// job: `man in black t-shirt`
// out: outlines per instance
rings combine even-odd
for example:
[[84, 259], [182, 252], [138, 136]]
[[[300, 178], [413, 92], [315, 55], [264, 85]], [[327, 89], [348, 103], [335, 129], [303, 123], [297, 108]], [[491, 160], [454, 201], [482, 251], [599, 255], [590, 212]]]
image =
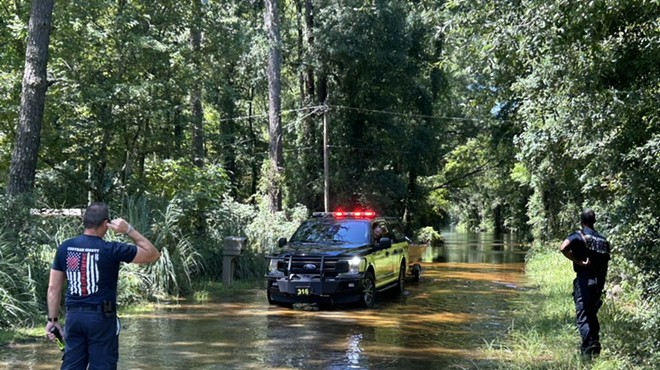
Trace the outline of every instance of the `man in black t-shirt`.
[[599, 309], [602, 304], [601, 297], [604, 287], [610, 256], [610, 246], [608, 241], [594, 229], [595, 213], [589, 209], [585, 209], [581, 215], [582, 229], [569, 235], [563, 242], [560, 247], [561, 252], [572, 262], [576, 277], [573, 283], [573, 294], [576, 312], [576, 321], [582, 340], [580, 348], [581, 355], [588, 357], [599, 354], [601, 349], [599, 334], [600, 327], [597, 315]]
[[[47, 296], [48, 316], [46, 331], [51, 340], [55, 337], [51, 330], [57, 329], [65, 336], [66, 346], [61, 369], [96, 369], [116, 369], [118, 360], [118, 336], [120, 327], [116, 312], [117, 286], [120, 263], [152, 263], [159, 259], [160, 254], [153, 244], [123, 219], [110, 220], [107, 206], [102, 203], [93, 203], [86, 210], [83, 216], [84, 231], [82, 235], [66, 240], [58, 247], [51, 269]], [[135, 244], [116, 242], [108, 242], [103, 239], [108, 229], [127, 235]], [[58, 320], [62, 291], [66, 281], [66, 332], [62, 332], [62, 328]]]

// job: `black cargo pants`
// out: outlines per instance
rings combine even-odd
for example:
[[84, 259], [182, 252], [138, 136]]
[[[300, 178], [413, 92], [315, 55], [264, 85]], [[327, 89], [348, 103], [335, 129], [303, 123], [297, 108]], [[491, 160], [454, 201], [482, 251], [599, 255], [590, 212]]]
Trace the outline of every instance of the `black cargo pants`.
[[597, 315], [599, 309], [602, 304], [601, 297], [604, 285], [604, 281], [592, 275], [579, 273], [573, 283], [574, 287], [573, 294], [575, 305], [577, 326], [582, 339], [580, 350], [582, 355], [596, 355], [600, 353], [601, 347], [599, 337], [600, 326]]

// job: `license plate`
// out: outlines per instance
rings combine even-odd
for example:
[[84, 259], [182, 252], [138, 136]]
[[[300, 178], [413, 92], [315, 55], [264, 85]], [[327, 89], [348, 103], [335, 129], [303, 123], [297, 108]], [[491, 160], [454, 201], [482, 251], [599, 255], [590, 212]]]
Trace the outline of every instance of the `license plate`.
[[309, 296], [311, 293], [311, 288], [307, 287], [298, 287], [300, 288], [296, 288], [296, 295], [299, 296]]

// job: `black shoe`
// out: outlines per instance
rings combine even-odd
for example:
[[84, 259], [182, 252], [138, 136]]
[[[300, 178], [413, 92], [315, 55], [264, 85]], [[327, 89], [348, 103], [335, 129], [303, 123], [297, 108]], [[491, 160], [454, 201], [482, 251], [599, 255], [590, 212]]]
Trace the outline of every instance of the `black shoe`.
[[600, 343], [596, 342], [589, 345], [589, 346], [585, 348], [581, 348], [580, 353], [582, 361], [583, 360], [590, 360], [595, 357], [598, 357], [601, 351], [601, 347]]
[[593, 357], [591, 354], [588, 354], [582, 351], [580, 353], [580, 361], [583, 362], [588, 362], [592, 361]]

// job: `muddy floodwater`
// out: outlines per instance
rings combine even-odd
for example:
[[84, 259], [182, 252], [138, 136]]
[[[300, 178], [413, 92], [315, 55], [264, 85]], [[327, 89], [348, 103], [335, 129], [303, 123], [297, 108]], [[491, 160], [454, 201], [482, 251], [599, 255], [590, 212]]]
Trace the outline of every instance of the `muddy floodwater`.
[[[285, 308], [269, 306], [263, 289], [245, 290], [211, 302], [166, 305], [155, 312], [122, 316], [119, 369], [367, 369], [471, 369], [486, 368], [493, 364], [477, 350], [506, 332], [510, 323], [511, 302], [519, 296], [523, 286], [524, 247], [509, 235], [475, 234], [457, 233], [444, 231], [445, 245], [425, 250], [421, 264], [424, 270], [418, 283], [408, 280], [405, 293], [401, 298], [385, 293], [379, 295], [374, 309], [348, 307], [314, 310], [310, 307]], [[59, 369], [60, 353], [52, 343], [42, 340], [0, 347], [0, 368], [15, 369]]]

